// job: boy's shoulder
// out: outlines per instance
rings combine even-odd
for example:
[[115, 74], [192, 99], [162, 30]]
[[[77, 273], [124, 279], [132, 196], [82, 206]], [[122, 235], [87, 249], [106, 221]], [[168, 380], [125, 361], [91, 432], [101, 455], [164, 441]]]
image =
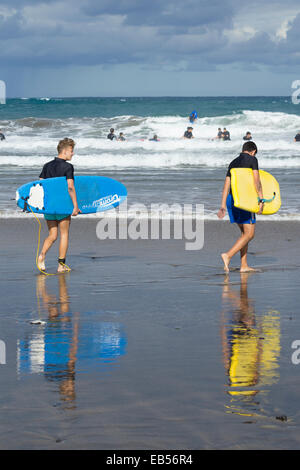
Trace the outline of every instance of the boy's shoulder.
[[237, 163], [238, 162], [240, 162], [241, 158], [241, 154], [236, 157], [230, 162], [229, 166], [231, 166]]
[[65, 160], [58, 157], [57, 157], [52, 161], [57, 162], [58, 162], [62, 165], [66, 167], [72, 167], [73, 169], [73, 165], [69, 162]]

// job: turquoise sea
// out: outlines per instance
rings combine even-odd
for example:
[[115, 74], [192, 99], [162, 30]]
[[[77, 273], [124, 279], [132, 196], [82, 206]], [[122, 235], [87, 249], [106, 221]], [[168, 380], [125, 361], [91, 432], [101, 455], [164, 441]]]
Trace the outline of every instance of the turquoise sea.
[[[81, 98], [71, 99], [43, 97], [31, 99], [10, 99], [0, 107], [0, 126], [7, 139], [0, 142], [0, 221], [1, 267], [0, 363], [2, 376], [0, 402], [0, 449], [105, 449], [150, 449], [171, 449], [186, 453], [194, 449], [300, 449], [299, 376], [300, 351], [299, 282], [299, 226], [300, 214], [300, 144], [293, 141], [300, 128], [300, 107], [292, 104], [290, 97], [224, 98]], [[73, 164], [76, 174], [98, 174], [118, 179], [127, 186], [129, 213], [134, 203], [143, 204], [146, 212], [152, 203], [177, 204], [205, 204], [204, 243], [202, 250], [189, 251], [182, 239], [98, 239], [98, 220], [83, 216], [73, 217], [67, 263], [73, 269], [69, 274], [46, 276], [38, 273], [35, 262], [38, 245], [38, 225], [31, 214], [24, 214], [15, 206], [15, 191], [20, 185], [38, 178], [43, 164], [55, 156], [58, 140], [71, 136], [76, 142]], [[258, 223], [255, 238], [248, 251], [249, 264], [259, 272], [239, 273], [239, 253], [232, 261], [229, 274], [224, 274], [220, 253], [232, 246], [240, 230], [216, 219], [228, 163], [240, 152], [246, 131], [251, 131], [258, 150], [259, 167], [270, 172], [279, 180], [283, 205], [277, 214], [259, 218], [274, 221]], [[181, 138], [189, 123], [188, 115], [195, 108], [200, 118], [193, 126], [194, 140], [188, 141]], [[47, 255], [46, 267], [48, 274], [55, 274], [57, 267], [58, 243]], [[214, 141], [218, 127], [227, 127], [231, 134], [231, 142]], [[106, 137], [111, 127], [125, 135], [126, 141], [110, 141]], [[159, 142], [148, 141], [154, 134], [159, 134]], [[41, 237], [45, 237], [47, 230], [43, 222]]]
[[[300, 216], [298, 200], [295, 195], [299, 189], [300, 157], [300, 145], [293, 140], [300, 127], [300, 107], [292, 103], [291, 97], [225, 97], [203, 98], [199, 97], [117, 98], [57, 98], [43, 97], [33, 98], [8, 99], [6, 105], [0, 105], [0, 127], [6, 136], [6, 140], [0, 143], [0, 212], [2, 217], [20, 216], [14, 201], [15, 190], [21, 185], [38, 177], [42, 165], [56, 155], [56, 147], [59, 140], [67, 136], [77, 141], [73, 161], [76, 174], [98, 174], [113, 177], [123, 182], [127, 187], [129, 195], [128, 203], [139, 202], [147, 207], [152, 203], [205, 204], [205, 218], [214, 219], [219, 205], [221, 191], [227, 165], [241, 150], [245, 133], [250, 130], [259, 150], [258, 156], [260, 168], [271, 172], [280, 182], [283, 203], [280, 212], [272, 217], [298, 220]], [[190, 141], [183, 140], [182, 136], [189, 122], [187, 117], [194, 108], [198, 113], [198, 119], [193, 125], [194, 140]], [[218, 127], [227, 127], [231, 134], [231, 142], [219, 142], [214, 140]], [[123, 132], [126, 138], [125, 142], [110, 142], [106, 137], [112, 126], [116, 134]], [[155, 134], [159, 136], [160, 142], [148, 141]]]

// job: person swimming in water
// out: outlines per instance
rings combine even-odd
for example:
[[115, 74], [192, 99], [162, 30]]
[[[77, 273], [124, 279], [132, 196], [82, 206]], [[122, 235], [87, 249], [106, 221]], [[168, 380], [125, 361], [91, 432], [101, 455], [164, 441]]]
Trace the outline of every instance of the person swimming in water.
[[300, 130], [299, 130], [294, 139], [295, 142], [300, 142]]
[[248, 131], [244, 137], [243, 138], [244, 141], [248, 141], [252, 140], [252, 137], [251, 132]]
[[231, 140], [230, 136], [230, 132], [224, 127], [222, 135], [223, 140], [225, 141], [229, 141]]
[[256, 219], [255, 214], [235, 207], [231, 189], [231, 175], [230, 170], [233, 168], [250, 168], [253, 170], [254, 184], [259, 200], [259, 210], [258, 214], [262, 213], [264, 205], [263, 200], [263, 192], [259, 174], [258, 161], [256, 157], [257, 147], [254, 142], [250, 141], [243, 145], [241, 154], [231, 162], [228, 168], [223, 189], [221, 206], [217, 214], [219, 219], [224, 218], [227, 208], [231, 223], [236, 223], [241, 231], [241, 236], [229, 251], [221, 254], [224, 265], [224, 270], [229, 273], [229, 265], [233, 256], [240, 251], [241, 261], [240, 272], [244, 272], [255, 271], [255, 269], [249, 267], [247, 261], [248, 243], [254, 238]]
[[189, 116], [189, 121], [192, 123], [196, 121], [198, 117], [197, 114], [198, 113], [194, 110]]
[[119, 141], [125, 141], [126, 140], [122, 131], [121, 133], [120, 131], [119, 136], [117, 139]]
[[183, 138], [187, 139], [191, 139], [194, 138], [194, 137], [192, 133], [193, 127], [191, 127], [189, 126], [185, 132], [183, 136]]
[[1, 128], [0, 131], [0, 141], [6, 140], [5, 139], [5, 135], [3, 134]]
[[108, 139], [112, 141], [115, 139], [117, 139], [116, 135], [114, 133], [114, 128], [112, 128], [111, 127], [110, 132], [107, 136], [107, 140]]
[[149, 141], [157, 141], [155, 142], [159, 141], [158, 137], [156, 134], [152, 137], [154, 138], [149, 139]]
[[221, 140], [223, 137], [223, 133], [221, 129], [222, 128], [218, 128], [218, 131], [217, 136], [212, 140]]

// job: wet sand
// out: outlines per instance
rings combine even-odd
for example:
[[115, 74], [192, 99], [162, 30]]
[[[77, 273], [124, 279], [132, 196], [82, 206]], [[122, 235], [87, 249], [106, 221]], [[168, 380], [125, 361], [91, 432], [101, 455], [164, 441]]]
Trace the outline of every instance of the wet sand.
[[[70, 248], [67, 261], [73, 270], [69, 274], [45, 277], [37, 271], [34, 260], [37, 241], [37, 223], [32, 219], [1, 219], [0, 247], [1, 259], [1, 293], [0, 338], [6, 345], [6, 365], [1, 365], [0, 424], [0, 449], [298, 449], [300, 424], [298, 397], [300, 365], [292, 364], [292, 341], [300, 339], [299, 300], [299, 222], [258, 222], [256, 237], [249, 248], [249, 264], [262, 270], [258, 273], [241, 275], [238, 270], [239, 258], [233, 260], [230, 274], [225, 276], [219, 254], [231, 246], [239, 232], [227, 222], [206, 222], [204, 248], [199, 251], [186, 251], [183, 240], [97, 240], [95, 220], [72, 220]], [[55, 272], [57, 252], [55, 246], [48, 255], [47, 264], [48, 272]]]

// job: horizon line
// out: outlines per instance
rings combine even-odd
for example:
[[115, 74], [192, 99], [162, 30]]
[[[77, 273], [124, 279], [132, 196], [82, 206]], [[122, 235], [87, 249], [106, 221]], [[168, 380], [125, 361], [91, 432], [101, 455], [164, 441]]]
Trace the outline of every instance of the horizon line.
[[27, 97], [21, 96], [7, 96], [6, 99], [59, 99], [92, 98], [110, 99], [119, 98], [186, 98], [184, 99], [193, 98], [291, 98], [291, 95], [201, 95], [157, 95], [125, 95], [103, 96], [84, 95], [72, 96], [57, 96], [51, 95], [47, 96], [28, 96]]

